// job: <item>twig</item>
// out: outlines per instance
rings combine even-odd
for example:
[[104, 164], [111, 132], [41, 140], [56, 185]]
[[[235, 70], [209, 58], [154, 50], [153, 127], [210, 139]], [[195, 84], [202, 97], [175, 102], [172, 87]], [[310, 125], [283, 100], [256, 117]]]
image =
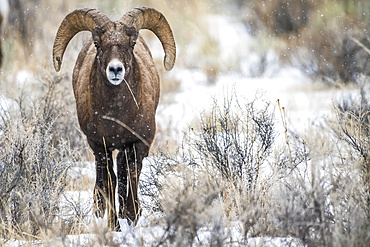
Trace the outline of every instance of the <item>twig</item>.
[[292, 163], [292, 154], [289, 141], [289, 138], [287, 125], [285, 113], [285, 108], [283, 107], [281, 107], [279, 99], [278, 98], [277, 103], [279, 108], [282, 121], [283, 126], [284, 128], [284, 132], [287, 146], [289, 151], [290, 156], [290, 160]]
[[353, 37], [351, 39], [357, 44], [361, 47], [368, 53], [370, 54], [370, 49], [368, 48], [361, 42], [357, 39]]
[[139, 107], [135, 97], [127, 81], [123, 78], [123, 79], [125, 82], [131, 94], [138, 109], [139, 109]]

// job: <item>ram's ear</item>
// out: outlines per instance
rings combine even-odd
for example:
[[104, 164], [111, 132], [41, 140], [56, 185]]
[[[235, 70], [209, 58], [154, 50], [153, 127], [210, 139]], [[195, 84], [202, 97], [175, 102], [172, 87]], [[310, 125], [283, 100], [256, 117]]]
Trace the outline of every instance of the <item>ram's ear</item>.
[[129, 43], [131, 47], [134, 47], [136, 43], [138, 36], [138, 32], [135, 27], [125, 27], [126, 35], [130, 37]]
[[136, 35], [131, 36], [130, 41], [130, 46], [133, 48], [136, 44], [138, 36], [138, 32]]
[[94, 40], [94, 44], [97, 49], [99, 49], [101, 46], [101, 37], [103, 33], [104, 32], [102, 28], [98, 27], [99, 28], [95, 28], [92, 32], [92, 39]]

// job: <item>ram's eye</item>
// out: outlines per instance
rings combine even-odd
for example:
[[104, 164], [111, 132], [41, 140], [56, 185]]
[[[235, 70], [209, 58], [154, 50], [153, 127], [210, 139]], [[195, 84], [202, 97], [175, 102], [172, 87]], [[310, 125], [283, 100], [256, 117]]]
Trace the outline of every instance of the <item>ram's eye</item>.
[[136, 44], [136, 41], [132, 41], [131, 45], [132, 49]]

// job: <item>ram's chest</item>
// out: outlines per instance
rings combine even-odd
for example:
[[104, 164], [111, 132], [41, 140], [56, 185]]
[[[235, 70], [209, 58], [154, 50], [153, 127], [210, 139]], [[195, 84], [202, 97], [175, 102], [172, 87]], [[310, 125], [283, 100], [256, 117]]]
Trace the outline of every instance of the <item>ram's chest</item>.
[[[155, 126], [154, 115], [149, 116], [148, 113], [145, 114], [124, 100], [121, 100], [105, 98], [100, 101], [92, 101], [96, 104], [91, 104], [91, 112], [90, 110], [84, 114], [77, 114], [80, 116], [85, 115], [84, 119], [79, 119], [81, 128], [88, 137], [96, 142], [105, 142], [106, 145], [111, 148], [119, 148], [127, 144], [127, 143], [136, 142], [138, 139], [137, 135], [150, 142], [154, 138]], [[80, 109], [80, 111], [87, 111], [84, 109]]]
[[[134, 128], [131, 123], [125, 123], [125, 119], [118, 119], [115, 117], [110, 117], [106, 115], [102, 115], [96, 114], [98, 115], [92, 119], [94, 120], [86, 124], [86, 134], [89, 138], [94, 140], [96, 142], [100, 143], [104, 142], [107, 147], [116, 148], [123, 146], [127, 143], [134, 142], [136, 139], [134, 134], [129, 130]], [[142, 135], [142, 133], [139, 134]]]

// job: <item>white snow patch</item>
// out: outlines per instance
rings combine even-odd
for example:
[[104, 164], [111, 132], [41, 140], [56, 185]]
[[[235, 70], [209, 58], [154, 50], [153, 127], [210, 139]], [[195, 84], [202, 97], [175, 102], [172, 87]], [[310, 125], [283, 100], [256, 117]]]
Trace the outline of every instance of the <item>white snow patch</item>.
[[289, 125], [297, 130], [303, 130], [317, 121], [321, 121], [332, 112], [333, 100], [338, 99], [343, 93], [342, 91], [334, 88], [321, 88], [314, 86], [312, 81], [308, 78], [300, 71], [294, 68], [283, 68], [273, 77], [264, 77], [254, 78], [246, 77], [239, 73], [232, 73], [220, 76], [215, 84], [210, 85], [206, 83], [205, 75], [199, 70], [191, 71], [178, 69], [176, 75], [176, 79], [181, 81], [181, 90], [175, 94], [173, 103], [159, 106], [157, 114], [157, 123], [165, 129], [168, 123], [175, 127], [176, 137], [180, 141], [183, 135], [194, 122], [199, 121], [200, 116], [211, 109], [215, 100], [221, 105], [224, 98], [235, 93], [241, 102], [248, 101], [252, 101], [257, 95], [261, 95], [262, 99], [271, 102], [275, 108], [275, 115], [277, 120], [281, 123], [280, 111], [277, 102], [279, 100], [281, 106], [284, 107]]
[[28, 86], [29, 86], [35, 83], [35, 78], [33, 74], [29, 71], [25, 70], [21, 70], [16, 74], [15, 81], [17, 86], [21, 88]]

